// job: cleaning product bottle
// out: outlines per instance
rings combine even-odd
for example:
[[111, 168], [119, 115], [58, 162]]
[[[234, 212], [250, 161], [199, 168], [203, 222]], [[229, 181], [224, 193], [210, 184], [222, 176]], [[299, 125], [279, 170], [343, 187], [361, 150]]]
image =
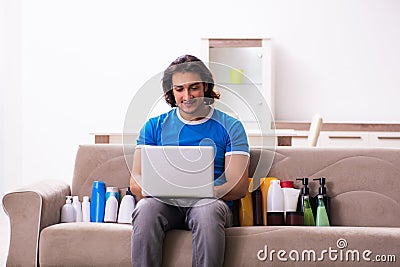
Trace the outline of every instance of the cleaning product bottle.
[[135, 199], [132, 193], [128, 187], [128, 191], [127, 189], [126, 194], [122, 199], [119, 210], [118, 217], [118, 223], [124, 223], [131, 224], [132, 220], [132, 214], [135, 207]]
[[280, 185], [280, 180], [273, 180], [270, 182], [270, 186], [268, 190], [267, 203], [267, 225], [284, 225], [284, 196], [283, 191]]
[[78, 196], [73, 196], [73, 200], [72, 205], [74, 207], [76, 216], [76, 222], [82, 222], [82, 207]]
[[90, 206], [90, 214], [91, 222], [103, 222], [104, 220], [105, 204], [105, 183], [101, 181], [94, 181], [92, 189], [92, 192]]
[[303, 197], [304, 209], [303, 214], [304, 220], [304, 226], [315, 226], [315, 223], [313, 214], [309, 200], [309, 196], [307, 195]]
[[82, 221], [85, 222], [90, 222], [90, 204], [88, 195], [83, 197], [82, 208]]
[[306, 196], [309, 197], [308, 179], [309, 178], [298, 178], [295, 180], [301, 180], [302, 182], [302, 186], [301, 191], [299, 197], [297, 208], [298, 211], [300, 211], [304, 212], [304, 199]]
[[252, 196], [251, 193], [253, 190], [253, 178], [248, 178], [249, 184], [249, 186], [245, 196], [239, 200], [239, 216], [240, 226], [253, 226], [254, 222], [253, 217]]
[[118, 201], [115, 195], [111, 194], [113, 195], [110, 195], [106, 202], [104, 218], [104, 222], [115, 222], [117, 221], [118, 205]]
[[317, 197], [318, 199], [318, 203], [316, 221], [316, 226], [330, 226], [328, 216], [326, 211], [322, 195], [318, 195]]
[[278, 180], [278, 178], [274, 177], [267, 177], [263, 178], [260, 178], [260, 188], [262, 195], [262, 200], [263, 218], [263, 223], [265, 227], [267, 224], [267, 200], [269, 187], [272, 180]]
[[75, 209], [74, 208], [71, 203], [72, 203], [72, 196], [66, 196], [66, 202], [63, 206], [61, 212], [61, 222], [65, 223], [74, 222], [76, 221]]
[[262, 226], [263, 224], [262, 204], [262, 195], [261, 191], [259, 187], [257, 187], [257, 189], [252, 192], [252, 198], [253, 210], [253, 214], [254, 226]]
[[313, 210], [315, 216], [317, 212], [317, 208], [319, 207], [318, 201], [319, 203], [318, 198], [319, 196], [323, 196], [322, 197], [327, 215], [330, 222], [330, 198], [327, 194], [327, 189], [325, 186], [326, 182], [326, 178], [324, 177], [320, 177], [322, 178], [317, 178], [312, 180], [318, 180], [320, 184], [318, 194], [311, 203]]

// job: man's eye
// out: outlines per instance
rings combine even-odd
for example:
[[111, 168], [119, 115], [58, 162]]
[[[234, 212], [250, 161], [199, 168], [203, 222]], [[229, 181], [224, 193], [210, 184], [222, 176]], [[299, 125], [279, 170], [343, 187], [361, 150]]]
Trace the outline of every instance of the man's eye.
[[189, 88], [192, 90], [198, 90], [200, 88], [198, 86], [194, 86], [194, 87]]

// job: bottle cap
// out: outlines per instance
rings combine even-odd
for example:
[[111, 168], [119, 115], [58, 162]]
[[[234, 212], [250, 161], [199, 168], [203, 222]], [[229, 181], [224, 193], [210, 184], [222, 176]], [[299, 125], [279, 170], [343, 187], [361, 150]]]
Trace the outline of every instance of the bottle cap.
[[280, 184], [282, 188], [293, 188], [294, 186], [294, 182], [289, 180], [285, 180], [287, 181], [281, 181]]
[[79, 202], [79, 197], [77, 196], [73, 196], [73, 202]]
[[72, 200], [72, 196], [66, 196], [66, 202], [67, 204], [71, 204], [72, 202], [71, 198]]
[[83, 198], [83, 202], [89, 202], [89, 196], [84, 196]]

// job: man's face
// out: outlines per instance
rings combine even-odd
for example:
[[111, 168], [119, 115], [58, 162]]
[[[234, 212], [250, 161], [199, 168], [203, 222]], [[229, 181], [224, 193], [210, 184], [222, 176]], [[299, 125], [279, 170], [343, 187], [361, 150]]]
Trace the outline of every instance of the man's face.
[[198, 117], [207, 115], [209, 109], [204, 104], [204, 97], [206, 89], [203, 84], [203, 83], [199, 74], [191, 72], [179, 72], [173, 74], [172, 79], [172, 88], [175, 99], [181, 115], [184, 119], [188, 120], [192, 120]]

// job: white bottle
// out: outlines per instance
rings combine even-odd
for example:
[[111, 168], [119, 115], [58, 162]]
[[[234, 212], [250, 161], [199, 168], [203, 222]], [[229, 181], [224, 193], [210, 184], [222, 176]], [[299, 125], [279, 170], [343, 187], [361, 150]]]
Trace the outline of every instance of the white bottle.
[[267, 203], [267, 212], [284, 212], [284, 196], [283, 191], [280, 185], [280, 180], [272, 180], [270, 186], [268, 190]]
[[61, 222], [65, 223], [74, 222], [76, 221], [75, 209], [74, 208], [71, 203], [72, 203], [71, 198], [72, 200], [72, 196], [66, 196], [66, 204], [63, 205], [61, 212]]
[[90, 207], [89, 196], [85, 196], [83, 197], [82, 208], [82, 218], [83, 222], [90, 222]]
[[76, 215], [76, 222], [82, 222], [82, 207], [78, 196], [73, 196], [73, 201], [72, 206], [74, 207]]
[[116, 222], [117, 220], [118, 205], [118, 201], [115, 196], [116, 195], [110, 195], [106, 202], [104, 220], [104, 222]]
[[121, 203], [119, 210], [118, 219], [118, 223], [124, 223], [131, 224], [132, 222], [132, 214], [135, 207], [135, 199], [132, 194], [129, 188], [122, 200]]

